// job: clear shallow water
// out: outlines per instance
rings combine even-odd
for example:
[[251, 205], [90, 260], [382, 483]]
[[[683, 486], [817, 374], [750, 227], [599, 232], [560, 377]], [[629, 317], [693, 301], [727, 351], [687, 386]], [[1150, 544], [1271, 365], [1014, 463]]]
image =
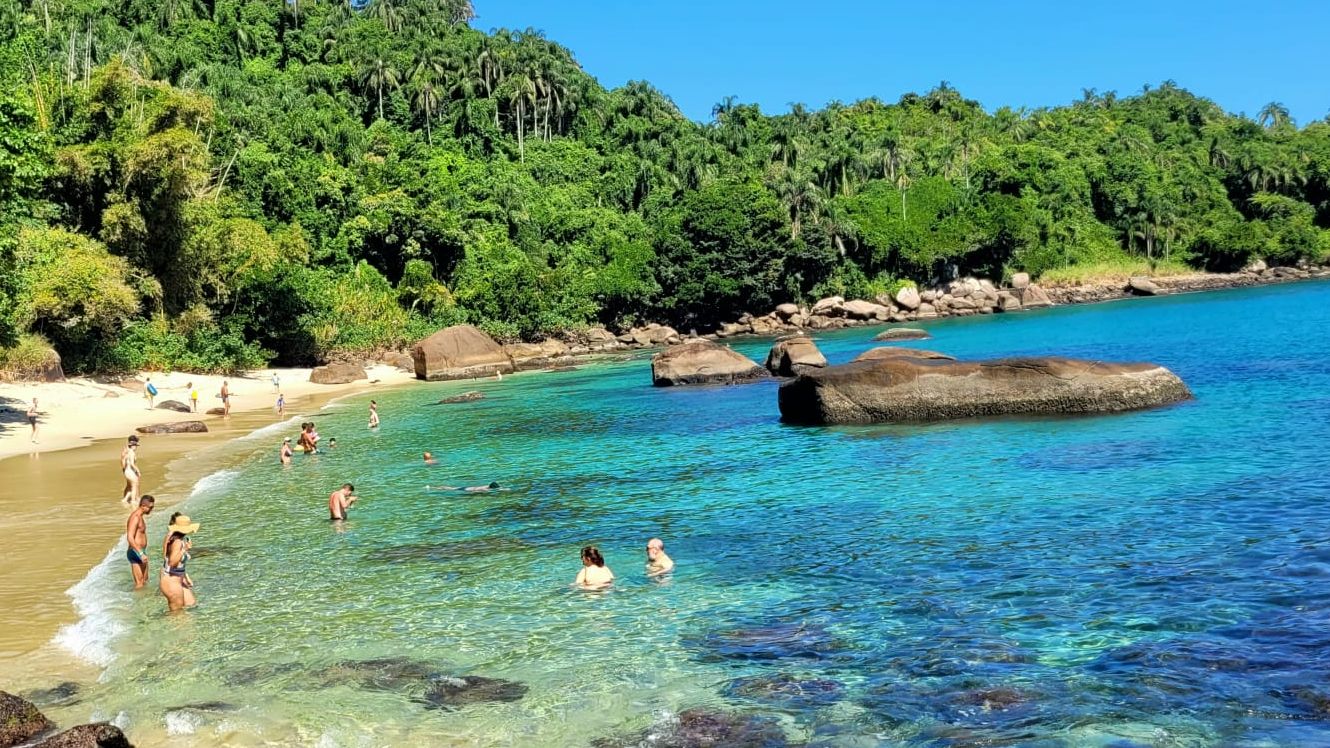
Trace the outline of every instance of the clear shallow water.
[[[127, 595], [123, 568], [90, 577], [76, 594], [110, 612], [86, 637], [122, 632], [110, 641], [80, 642], [110, 665], [79, 704], [52, 711], [66, 720], [119, 716], [134, 736], [179, 745], [588, 745], [599, 737], [634, 745], [696, 708], [766, 717], [752, 744], [875, 745], [1273, 745], [1330, 744], [1330, 461], [1322, 436], [1330, 415], [1330, 284], [1315, 283], [941, 322], [920, 346], [967, 357], [1044, 353], [1160, 362], [1190, 383], [1197, 401], [1156, 411], [1096, 418], [1016, 419], [907, 427], [797, 428], [778, 423], [775, 382], [736, 387], [652, 389], [647, 358], [490, 382], [422, 385], [379, 396], [383, 428], [365, 429], [367, 397], [344, 400], [317, 418], [322, 436], [339, 438], [338, 451], [279, 467], [276, 433], [235, 443], [238, 469], [206, 480], [184, 506], [202, 525], [192, 568], [202, 604], [190, 614], [166, 620], [160, 597]], [[520, 700], [439, 709], [428, 699], [434, 673], [504, 679], [527, 686]], [[580, 546], [597, 543], [620, 581], [604, 594], [570, 590]], [[663, 582], [644, 579], [642, 547], [653, 534], [663, 537], [679, 568]], [[872, 329], [819, 335], [818, 344], [835, 364], [871, 346]], [[326, 495], [345, 480], [362, 496], [343, 532], [327, 522]], [[425, 484], [473, 485], [492, 480], [514, 489], [489, 496], [426, 492]], [[472, 388], [487, 392], [480, 403], [435, 407], [437, 398]], [[769, 342], [745, 341], [734, 346], [760, 361]], [[444, 464], [423, 466], [424, 448]], [[154, 517], [154, 543], [166, 523]]]

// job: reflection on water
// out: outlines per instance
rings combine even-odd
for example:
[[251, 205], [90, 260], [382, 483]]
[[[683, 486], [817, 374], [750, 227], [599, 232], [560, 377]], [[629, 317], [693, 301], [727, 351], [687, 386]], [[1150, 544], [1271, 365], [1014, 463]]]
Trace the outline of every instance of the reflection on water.
[[[1330, 744], [1330, 544], [1323, 530], [1330, 518], [1330, 461], [1317, 430], [1328, 411], [1330, 284], [1305, 285], [936, 323], [929, 347], [964, 356], [1063, 353], [1163, 362], [1194, 386], [1198, 400], [1179, 407], [1103, 418], [1002, 420], [911, 427], [795, 428], [778, 423], [774, 384], [653, 391], [644, 359], [492, 382], [426, 385], [376, 397], [386, 423], [376, 434], [365, 429], [358, 399], [320, 418], [320, 432], [338, 435], [338, 451], [277, 466], [278, 433], [240, 446], [242, 465], [191, 498], [185, 511], [203, 522], [192, 567], [200, 608], [168, 621], [156, 596], [124, 594], [120, 568], [87, 583], [111, 600], [105, 677], [50, 707], [62, 721], [119, 715], [143, 744], [170, 733], [172, 745], [682, 745]], [[599, 546], [617, 577], [614, 588], [593, 595], [568, 588], [587, 544]], [[842, 362], [871, 345], [872, 331], [848, 331], [818, 339], [829, 359]], [[362, 497], [346, 524], [326, 521], [327, 493], [348, 480]], [[679, 565], [669, 578], [647, 579], [642, 548], [657, 535]], [[425, 484], [482, 485], [493, 479], [514, 490], [481, 494], [426, 491]], [[441, 396], [479, 387], [486, 400], [434, 408]], [[1269, 346], [1269, 329], [1253, 309], [1262, 309], [1296, 345]], [[760, 358], [764, 342], [735, 344]], [[426, 449], [442, 464], [421, 464]]]

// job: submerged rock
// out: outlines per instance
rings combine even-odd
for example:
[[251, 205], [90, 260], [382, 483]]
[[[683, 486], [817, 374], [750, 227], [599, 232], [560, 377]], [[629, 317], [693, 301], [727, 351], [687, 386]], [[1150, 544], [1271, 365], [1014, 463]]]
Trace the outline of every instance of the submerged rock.
[[183, 421], [174, 423], [162, 423], [138, 427], [136, 431], [140, 433], [153, 434], [196, 433], [208, 433], [207, 425], [200, 421]]
[[842, 644], [821, 625], [802, 623], [778, 623], [771, 625], [736, 629], [711, 633], [691, 639], [685, 638], [685, 643], [702, 650], [704, 660], [716, 660], [725, 659], [750, 660], [822, 659], [842, 649]]
[[416, 378], [424, 380], [435, 381], [494, 376], [495, 373], [510, 373], [514, 371], [512, 360], [500, 345], [484, 332], [470, 325], [455, 325], [439, 331], [417, 343], [412, 349]]
[[803, 708], [813, 708], [830, 705], [841, 699], [845, 688], [837, 681], [814, 678], [801, 678], [788, 674], [778, 674], [770, 676], [757, 676], [735, 679], [725, 687], [725, 695], [781, 706]]
[[528, 686], [518, 682], [480, 676], [466, 676], [460, 677], [442, 676], [433, 680], [423, 699], [431, 708], [444, 709], [454, 709], [473, 704], [491, 702], [514, 702], [523, 698], [528, 690]]
[[39, 706], [66, 705], [77, 703], [77, 698], [81, 691], [81, 686], [77, 683], [70, 681], [64, 681], [52, 687], [41, 689], [35, 689], [22, 693], [21, 697]]
[[1167, 369], [1152, 363], [1110, 363], [1051, 357], [965, 362], [899, 357], [860, 361], [807, 372], [780, 387], [778, 401], [783, 420], [794, 424], [840, 424], [890, 422], [919, 422], [1009, 414], [1077, 414], [1117, 412], [1154, 407], [1190, 399], [1192, 395], [1184, 383]]
[[704, 339], [696, 339], [656, 354], [652, 359], [652, 379], [655, 386], [702, 384], [731, 384], [751, 381], [769, 376], [767, 371], [754, 362], [729, 348]]
[[873, 339], [874, 342], [900, 341], [913, 340], [922, 340], [931, 339], [931, 334], [924, 330], [915, 328], [891, 328], [878, 333]]
[[418, 562], [440, 563], [524, 550], [530, 547], [527, 542], [514, 538], [488, 536], [480, 538], [456, 541], [442, 541], [410, 544], [378, 548], [365, 554], [365, 562], [396, 564]]
[[474, 391], [470, 391], [461, 394], [443, 398], [439, 400], [437, 404], [454, 404], [478, 401], [486, 398], [484, 392]]
[[31, 748], [134, 748], [119, 728], [109, 723], [102, 722], [73, 727], [32, 745]]
[[34, 737], [54, 728], [54, 724], [43, 715], [34, 704], [25, 699], [0, 690], [0, 748], [6, 748], [28, 742]]
[[934, 351], [890, 346], [883, 346], [870, 349], [858, 355], [853, 361], [872, 361], [889, 359], [910, 358], [915, 359], [955, 361], [954, 357]]
[[337, 662], [319, 672], [321, 683], [326, 686], [350, 684], [373, 690], [399, 690], [427, 682], [442, 675], [443, 669], [433, 664], [402, 657]]
[[771, 717], [731, 713], [699, 708], [686, 710], [668, 720], [635, 734], [594, 740], [592, 744], [593, 748], [627, 748], [631, 746], [649, 746], [653, 748], [782, 748], [790, 744], [779, 724]]
[[770, 372], [779, 376], [791, 377], [808, 368], [821, 368], [827, 365], [827, 360], [809, 337], [797, 336], [777, 341], [770, 350], [766, 362], [766, 367]]

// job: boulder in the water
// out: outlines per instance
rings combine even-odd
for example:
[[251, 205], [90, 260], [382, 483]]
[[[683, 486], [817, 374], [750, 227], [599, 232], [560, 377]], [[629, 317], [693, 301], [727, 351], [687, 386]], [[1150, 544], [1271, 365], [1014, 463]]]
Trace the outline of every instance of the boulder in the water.
[[767, 625], [713, 632], [696, 638], [685, 638], [685, 642], [701, 650], [702, 660], [754, 660], [823, 659], [840, 650], [843, 645], [821, 625], [806, 623], [777, 623]]
[[1123, 412], [1175, 403], [1193, 397], [1184, 383], [1168, 369], [1152, 363], [1111, 363], [1051, 357], [965, 362], [900, 357], [862, 361], [806, 372], [781, 386], [777, 399], [784, 421], [799, 424], [843, 424], [889, 422], [921, 422], [1011, 414], [1047, 415]]
[[22, 693], [22, 697], [38, 706], [69, 705], [77, 702], [77, 698], [81, 691], [81, 685], [72, 681], [64, 681], [49, 688], [35, 689]]
[[654, 748], [784, 748], [789, 742], [778, 722], [770, 717], [742, 714], [697, 708], [686, 710], [637, 734], [598, 739], [592, 742], [593, 748], [623, 748], [646, 746]]
[[184, 421], [172, 423], [161, 423], [138, 427], [136, 431], [140, 433], [151, 434], [201, 433], [208, 433], [208, 427], [201, 421]]
[[510, 373], [514, 371], [512, 360], [502, 347], [487, 334], [471, 325], [455, 325], [439, 331], [417, 343], [412, 349], [416, 378], [429, 381], [451, 380], [492, 376], [497, 373]]
[[468, 392], [443, 398], [438, 401], [438, 404], [455, 404], [478, 401], [486, 398], [484, 392], [474, 391]]
[[134, 748], [119, 727], [105, 722], [80, 725], [63, 731], [30, 746], [30, 748]]
[[652, 377], [654, 385], [659, 386], [702, 384], [731, 384], [751, 381], [769, 376], [768, 372], [754, 362], [729, 348], [705, 339], [695, 339], [656, 354], [652, 359]]
[[440, 676], [444, 669], [431, 664], [403, 657], [393, 657], [364, 660], [340, 662], [320, 670], [320, 679], [325, 686], [347, 684], [374, 690], [399, 690], [426, 683]]
[[167, 400], [155, 405], [156, 409], [168, 410], [176, 412], [185, 413], [191, 412], [190, 406], [179, 401], [173, 400]]
[[887, 359], [906, 358], [954, 361], [954, 357], [941, 353], [929, 350], [890, 346], [880, 346], [866, 351], [858, 355], [853, 361], [871, 361]]
[[528, 688], [524, 683], [480, 676], [465, 676], [461, 677], [443, 676], [433, 679], [423, 699], [431, 708], [446, 709], [454, 709], [473, 704], [491, 702], [512, 702], [520, 700], [526, 695]]
[[788, 377], [793, 376], [807, 368], [821, 368], [827, 365], [827, 360], [810, 338], [803, 336], [795, 336], [777, 341], [770, 350], [766, 362], [766, 368], [773, 374]]
[[349, 383], [369, 378], [362, 365], [346, 362], [335, 362], [326, 365], [317, 367], [311, 370], [309, 377], [311, 383], [332, 385]]
[[874, 342], [888, 342], [914, 340], [924, 340], [932, 338], [931, 334], [924, 330], [915, 328], [891, 328], [878, 333], [873, 339]]
[[53, 728], [54, 724], [43, 715], [34, 704], [27, 700], [4, 691], [0, 691], [0, 748], [5, 748], [25, 743], [37, 736]]

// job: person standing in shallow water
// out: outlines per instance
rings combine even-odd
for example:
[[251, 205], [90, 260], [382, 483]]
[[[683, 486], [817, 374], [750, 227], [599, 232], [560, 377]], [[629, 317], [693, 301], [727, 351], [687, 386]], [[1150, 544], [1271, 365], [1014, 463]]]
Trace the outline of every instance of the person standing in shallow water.
[[280, 460], [282, 465], [290, 465], [293, 453], [291, 446], [291, 440], [289, 436], [283, 439], [280, 454]]
[[155, 504], [155, 497], [146, 494], [139, 501], [139, 505], [128, 518], [126, 527], [127, 559], [130, 564], [134, 583], [134, 589], [140, 589], [145, 585], [149, 570], [149, 557], [147, 551], [146, 517], [152, 512]]
[[186, 570], [191, 542], [189, 536], [198, 531], [200, 524], [191, 522], [189, 517], [180, 513], [176, 513], [172, 515], [163, 547], [164, 562], [159, 583], [159, 588], [168, 601], [168, 612], [175, 612], [188, 607], [193, 607], [197, 602], [193, 591], [194, 585]]
[[674, 563], [664, 550], [663, 541], [658, 538], [653, 538], [648, 541], [646, 548], [647, 561], [646, 566], [646, 572], [648, 576], [656, 576], [664, 574], [674, 569]]
[[380, 422], [377, 407], [377, 402], [372, 399], [369, 408], [369, 429], [378, 428]]
[[587, 546], [582, 549], [581, 556], [583, 568], [578, 574], [574, 584], [584, 589], [601, 589], [610, 585], [614, 579], [614, 575], [606, 565], [603, 556], [595, 546]]
[[353, 494], [354, 489], [353, 485], [345, 482], [340, 489], [331, 493], [328, 504], [331, 521], [344, 521], [347, 517], [348, 510], [359, 498]]

